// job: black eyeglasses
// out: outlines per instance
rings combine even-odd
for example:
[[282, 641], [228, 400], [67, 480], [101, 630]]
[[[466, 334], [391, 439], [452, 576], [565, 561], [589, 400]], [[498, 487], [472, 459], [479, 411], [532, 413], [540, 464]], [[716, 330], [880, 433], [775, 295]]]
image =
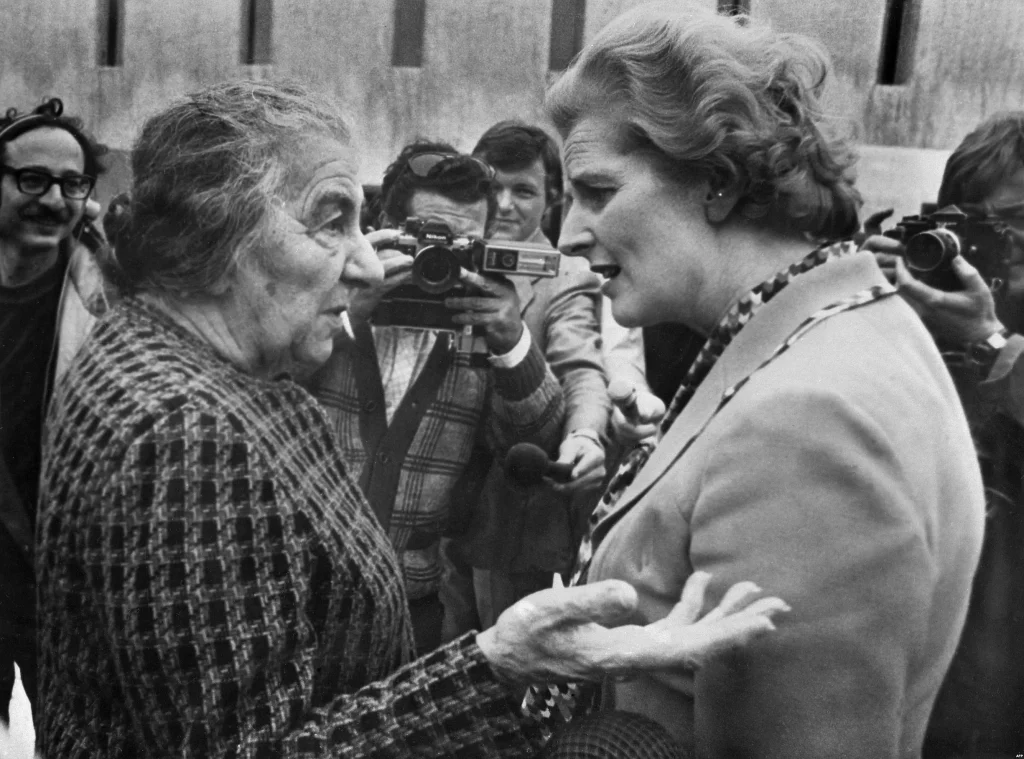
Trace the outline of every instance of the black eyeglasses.
[[95, 182], [95, 178], [85, 175], [70, 175], [62, 177], [57, 177], [45, 172], [30, 168], [18, 168], [2, 165], [0, 171], [14, 176], [18, 189], [24, 194], [34, 196], [44, 196], [54, 184], [58, 184], [63, 198], [71, 200], [84, 200], [90, 195]]
[[462, 154], [440, 153], [429, 152], [418, 154], [408, 160], [406, 167], [413, 175], [425, 179], [435, 179], [451, 172], [461, 172], [479, 173], [482, 179], [489, 182], [495, 178], [495, 169], [488, 164], [474, 157]]

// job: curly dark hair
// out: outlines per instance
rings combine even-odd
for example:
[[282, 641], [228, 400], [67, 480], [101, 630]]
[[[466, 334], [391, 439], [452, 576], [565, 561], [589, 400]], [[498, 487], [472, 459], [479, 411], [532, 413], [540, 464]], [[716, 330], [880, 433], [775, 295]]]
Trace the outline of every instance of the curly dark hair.
[[482, 159], [495, 168], [504, 171], [516, 171], [527, 169], [540, 159], [545, 170], [545, 190], [548, 203], [553, 203], [560, 197], [562, 189], [562, 171], [558, 146], [554, 138], [540, 127], [514, 119], [497, 122], [486, 130], [472, 150], [472, 154]]
[[[383, 223], [393, 225], [402, 223], [408, 216], [409, 204], [415, 192], [422, 189], [436, 192], [453, 201], [463, 203], [473, 203], [486, 199], [488, 208], [487, 221], [493, 217], [496, 207], [490, 179], [475, 169], [476, 161], [456, 150], [453, 146], [445, 142], [419, 139], [403, 147], [397, 158], [387, 167], [381, 185], [381, 207]], [[456, 160], [453, 169], [428, 178], [419, 177], [407, 169], [409, 161], [416, 156], [427, 153], [449, 154], [454, 158], [466, 158], [462, 166]]]
[[1010, 111], [995, 114], [984, 121], [966, 136], [950, 156], [946, 164], [938, 196], [939, 207], [981, 203], [996, 187], [1024, 166], [1024, 111]]
[[0, 159], [6, 158], [6, 144], [26, 133], [39, 128], [55, 128], [62, 129], [72, 135], [81, 146], [85, 159], [84, 174], [96, 178], [105, 172], [106, 168], [99, 159], [109, 152], [107, 146], [97, 141], [86, 132], [81, 119], [65, 115], [63, 103], [59, 98], [53, 97], [46, 100], [30, 112], [21, 114], [14, 108], [8, 109], [0, 119]]

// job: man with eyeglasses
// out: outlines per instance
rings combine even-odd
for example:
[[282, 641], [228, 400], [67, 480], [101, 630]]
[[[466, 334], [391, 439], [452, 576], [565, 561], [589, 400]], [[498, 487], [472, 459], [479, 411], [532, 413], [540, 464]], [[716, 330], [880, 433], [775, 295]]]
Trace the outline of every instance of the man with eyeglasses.
[[45, 408], [55, 377], [66, 365], [93, 321], [93, 310], [101, 309], [101, 281], [91, 250], [101, 239], [93, 228], [86, 229], [86, 212], [95, 179], [102, 169], [98, 159], [104, 149], [85, 135], [78, 120], [64, 116], [61, 100], [51, 99], [30, 113], [21, 115], [11, 109], [0, 121], [0, 454], [0, 716], [6, 719], [13, 679], [13, 662], [17, 661], [29, 699], [34, 698], [36, 679], [35, 648], [35, 590], [33, 560], [33, 536]]
[[[374, 326], [369, 319], [385, 295], [410, 283], [411, 257], [386, 245], [397, 233], [383, 229], [371, 234], [385, 268], [383, 284], [358, 296], [350, 307], [351, 334], [337, 337], [331, 359], [313, 377], [309, 386], [331, 418], [348, 462], [401, 559], [418, 651], [427, 652], [440, 645], [444, 608], [439, 593], [444, 569], [440, 554], [442, 533], [450, 526], [452, 514], [473, 501], [486, 468], [485, 455], [501, 458], [513, 444], [530, 441], [551, 453], [557, 450], [565, 411], [562, 390], [522, 321], [522, 304], [513, 283], [503, 278], [463, 270], [462, 283], [467, 290], [444, 299], [458, 330], [471, 325], [478, 336], [461, 345], [453, 339], [454, 331], [398, 326]], [[419, 141], [405, 147], [386, 172], [380, 189], [384, 226], [393, 229], [410, 217], [446, 223], [455, 236], [483, 236], [493, 205], [491, 190], [493, 170], [482, 161], [460, 154], [447, 143]]]
[[1024, 111], [995, 114], [966, 136], [947, 161], [938, 197], [938, 207], [954, 206], [997, 223], [1013, 243], [1007, 283], [994, 295], [973, 265], [959, 256], [952, 262], [964, 289], [947, 293], [915, 280], [899, 256], [899, 243], [884, 237], [870, 237], [865, 244], [879, 259], [950, 358], [950, 368], [964, 404], [980, 460], [988, 501], [985, 544], [960, 645], [936, 702], [924, 745], [924, 759], [950, 759], [963, 756], [1020, 756], [1024, 751], [1024, 570], [1024, 186]]

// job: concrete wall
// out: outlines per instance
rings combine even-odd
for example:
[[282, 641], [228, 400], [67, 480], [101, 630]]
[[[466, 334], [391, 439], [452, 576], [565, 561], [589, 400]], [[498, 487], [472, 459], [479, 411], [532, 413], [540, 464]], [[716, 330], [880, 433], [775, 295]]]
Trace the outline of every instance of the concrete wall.
[[[347, 102], [363, 140], [363, 181], [374, 182], [402, 144], [418, 135], [445, 138], [466, 150], [493, 121], [512, 116], [539, 118], [544, 87], [552, 75], [547, 70], [552, 0], [427, 0], [423, 67], [392, 68], [394, 0], [275, 0], [272, 30], [273, 64], [256, 66], [239, 65], [241, 0], [125, 0], [123, 66], [112, 68], [98, 66], [97, 14], [102, 0], [3, 0], [4, 16], [0, 29], [0, 106], [31, 107], [48, 94], [63, 97], [70, 112], [83, 116], [102, 140], [123, 151], [145, 117], [173, 97], [218, 80], [245, 77], [293, 76], [332, 92]], [[912, 78], [903, 86], [877, 85], [887, 0], [750, 0], [753, 16], [769, 19], [778, 30], [803, 32], [823, 41], [835, 61], [825, 103], [836, 127], [867, 145], [949, 150], [977, 122], [996, 110], [1024, 107], [1024, 0], [922, 0]], [[635, 0], [588, 0], [584, 38], [588, 38]], [[891, 164], [891, 152], [876, 172], [870, 150], [862, 165], [862, 177], [874, 176]], [[122, 159], [115, 157], [115, 171], [103, 187], [119, 185], [125, 176]], [[717, 0], [697, 0], [713, 7]]]

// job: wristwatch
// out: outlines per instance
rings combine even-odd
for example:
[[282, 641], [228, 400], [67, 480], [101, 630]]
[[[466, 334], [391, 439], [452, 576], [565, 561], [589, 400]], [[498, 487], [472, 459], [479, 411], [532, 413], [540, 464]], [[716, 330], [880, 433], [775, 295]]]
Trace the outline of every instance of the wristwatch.
[[973, 364], [978, 367], [983, 376], [987, 376], [995, 363], [1001, 350], [1006, 346], [1010, 332], [1004, 328], [990, 335], [986, 338], [969, 345], [966, 352], [968, 357]]

